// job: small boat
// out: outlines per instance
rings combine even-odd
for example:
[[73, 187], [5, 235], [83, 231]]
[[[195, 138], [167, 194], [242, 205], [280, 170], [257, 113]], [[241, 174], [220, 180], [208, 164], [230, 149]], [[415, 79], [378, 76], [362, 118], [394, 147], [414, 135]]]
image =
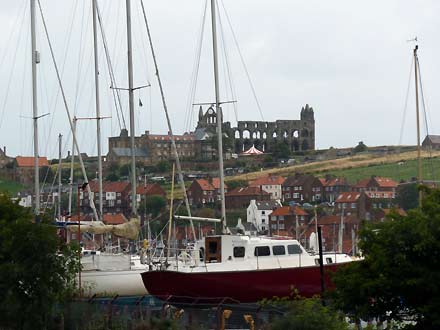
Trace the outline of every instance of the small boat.
[[[206, 237], [196, 242], [192, 249], [182, 252], [170, 263], [157, 266], [157, 270], [142, 272], [142, 279], [146, 289], [152, 295], [160, 299], [175, 303], [185, 303], [202, 304], [226, 302], [233, 303], [251, 303], [275, 297], [290, 297], [296, 289], [301, 296], [310, 297], [321, 293], [321, 282], [319, 256], [307, 252], [301, 244], [296, 240], [288, 238], [261, 237], [253, 237], [241, 235], [219, 235]], [[327, 287], [333, 285], [329, 279], [329, 273], [336, 271], [339, 266], [351, 262], [352, 258], [345, 254], [333, 253], [324, 255], [323, 262], [325, 273], [325, 280]]]

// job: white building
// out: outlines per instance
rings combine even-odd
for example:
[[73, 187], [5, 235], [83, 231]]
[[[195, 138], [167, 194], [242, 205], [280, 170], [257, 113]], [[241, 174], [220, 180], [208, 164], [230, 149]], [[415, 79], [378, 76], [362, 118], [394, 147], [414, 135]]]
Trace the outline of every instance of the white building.
[[269, 230], [269, 216], [273, 211], [275, 209], [282, 206], [279, 200], [259, 201], [251, 200], [250, 204], [247, 209], [247, 222], [253, 223], [257, 229], [259, 233], [265, 232]]
[[249, 186], [254, 187], [258, 187], [262, 190], [268, 193], [270, 193], [271, 197], [271, 199], [276, 200], [281, 200], [282, 198], [282, 184], [284, 183], [285, 179], [284, 177], [272, 175], [267, 175], [269, 176], [264, 176], [257, 179], [249, 184]]

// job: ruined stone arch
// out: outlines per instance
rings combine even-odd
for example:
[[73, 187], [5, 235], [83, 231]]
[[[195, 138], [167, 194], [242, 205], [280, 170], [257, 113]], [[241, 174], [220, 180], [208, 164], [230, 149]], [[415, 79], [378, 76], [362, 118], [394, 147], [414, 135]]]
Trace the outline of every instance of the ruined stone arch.
[[307, 129], [303, 129], [301, 133], [301, 136], [304, 137], [308, 137], [309, 135], [309, 133]]
[[302, 148], [301, 150], [305, 151], [309, 149], [309, 145], [307, 140], [303, 140], [302, 144]]
[[289, 135], [286, 129], [283, 134], [283, 138], [286, 139], [287, 139]]
[[299, 149], [299, 143], [298, 139], [294, 139], [292, 143], [291, 144], [291, 150], [294, 151], [298, 151]]
[[256, 139], [257, 137], [257, 132], [254, 131], [252, 134], [252, 139]]
[[272, 136], [275, 140], [276, 139], [278, 134], [277, 133], [275, 130], [272, 134]]
[[233, 135], [235, 135], [235, 139], [241, 139], [241, 132], [239, 130], [235, 130], [235, 134]]
[[250, 131], [246, 129], [242, 131], [242, 139], [249, 139], [251, 135]]
[[295, 130], [293, 130], [292, 134], [292, 138], [298, 138], [299, 136], [299, 132], [296, 128]]

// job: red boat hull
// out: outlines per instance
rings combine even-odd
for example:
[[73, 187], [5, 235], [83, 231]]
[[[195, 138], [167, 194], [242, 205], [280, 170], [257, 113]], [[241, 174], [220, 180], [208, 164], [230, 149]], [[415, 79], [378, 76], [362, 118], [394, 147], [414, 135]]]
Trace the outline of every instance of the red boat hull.
[[[321, 293], [320, 270], [319, 266], [263, 270], [189, 273], [170, 271], [152, 271], [142, 273], [142, 280], [148, 292], [159, 299], [177, 302], [206, 303], [213, 303], [223, 301], [242, 303], [257, 302], [265, 298], [282, 297], [290, 297], [293, 288], [297, 289], [302, 297], [310, 297]], [[326, 288], [333, 287], [328, 275], [344, 264], [325, 265], [325, 278]]]

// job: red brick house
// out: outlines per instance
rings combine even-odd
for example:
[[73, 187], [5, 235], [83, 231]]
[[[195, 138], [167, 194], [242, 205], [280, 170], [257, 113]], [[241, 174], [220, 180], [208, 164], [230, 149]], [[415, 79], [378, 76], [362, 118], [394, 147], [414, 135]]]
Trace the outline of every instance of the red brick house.
[[[145, 202], [147, 197], [152, 196], [160, 196], [166, 199], [166, 191], [157, 183], [152, 183], [154, 184], [138, 185], [136, 189], [136, 194], [138, 206]], [[131, 200], [131, 191], [130, 193], [130, 202]]]
[[346, 178], [344, 177], [336, 177], [326, 176], [325, 178], [321, 178], [320, 180], [323, 186], [323, 199], [328, 202], [334, 202], [338, 196], [341, 192], [349, 191], [350, 186]]
[[[205, 205], [210, 203], [214, 203], [220, 199], [220, 182], [219, 178], [211, 178], [209, 179], [195, 179], [190, 186], [187, 191], [189, 201], [190, 205], [200, 206]], [[227, 191], [227, 186], [225, 183], [225, 194]]]
[[[127, 181], [120, 182], [103, 182], [103, 214], [110, 213], [115, 214], [122, 213], [128, 217], [131, 213], [130, 200], [131, 184]], [[80, 192], [80, 203], [82, 211], [86, 214], [92, 213], [89, 201], [89, 198], [87, 190]], [[99, 185], [97, 181], [93, 181], [89, 183], [93, 196], [96, 208], [99, 209]]]
[[261, 189], [257, 187], [238, 187], [225, 194], [225, 199], [226, 209], [246, 209], [249, 205], [251, 200], [261, 201], [266, 200], [270, 200], [270, 194]]
[[353, 215], [359, 219], [371, 220], [371, 213], [372, 205], [371, 198], [364, 192], [341, 192], [335, 202], [335, 213], [338, 215], [342, 214], [346, 216]]
[[316, 177], [312, 175], [306, 174], [301, 174], [297, 173], [293, 176], [289, 176], [282, 185], [282, 189], [283, 199], [286, 202], [290, 202], [292, 201], [297, 203], [312, 202], [318, 202], [322, 200], [323, 196], [323, 186], [321, 181]]
[[[14, 163], [14, 180], [19, 182], [25, 185], [29, 185], [33, 184], [34, 178], [35, 161], [35, 157], [28, 157], [16, 156]], [[38, 162], [40, 169], [40, 178], [46, 172], [49, 166], [49, 163], [46, 157], [39, 157]]]
[[[283, 235], [283, 231], [294, 237], [300, 237], [307, 227], [309, 222], [309, 214], [300, 207], [296, 205], [294, 206], [286, 206], [280, 207], [274, 210], [269, 216], [270, 220], [270, 235]], [[297, 221], [298, 223], [298, 229], [297, 226]]]

